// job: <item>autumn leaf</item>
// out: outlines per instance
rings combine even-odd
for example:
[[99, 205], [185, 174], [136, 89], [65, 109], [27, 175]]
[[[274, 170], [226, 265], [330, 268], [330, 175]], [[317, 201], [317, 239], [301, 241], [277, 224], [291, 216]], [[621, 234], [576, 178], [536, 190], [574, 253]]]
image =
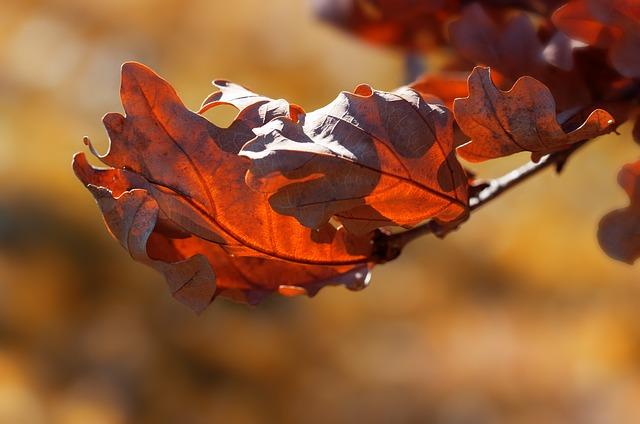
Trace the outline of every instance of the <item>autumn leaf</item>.
[[520, 78], [508, 92], [499, 91], [491, 81], [489, 68], [476, 67], [469, 77], [469, 97], [455, 100], [454, 109], [456, 120], [463, 132], [471, 138], [471, 142], [457, 149], [460, 156], [472, 162], [479, 162], [524, 151], [532, 152], [532, 157], [535, 161], [547, 154], [564, 149], [573, 143], [598, 136], [610, 130], [614, 120], [609, 113], [600, 109], [593, 111], [581, 125], [567, 134], [558, 122], [553, 95], [545, 85], [533, 78], [527, 76]]
[[111, 141], [108, 153], [101, 156], [91, 149], [110, 169], [97, 169], [89, 165], [82, 154], [75, 157], [74, 168], [77, 175], [96, 197], [111, 231], [136, 260], [150, 265], [164, 273], [175, 295], [196, 310], [201, 310], [217, 293], [254, 303], [259, 294], [294, 285], [313, 295], [321, 283], [353, 277], [354, 287], [366, 279], [371, 253], [371, 236], [357, 238], [329, 225], [313, 230], [303, 227], [295, 219], [273, 212], [265, 195], [251, 190], [243, 181], [249, 162], [237, 154], [243, 144], [255, 136], [251, 128], [269, 117], [260, 112], [279, 110], [286, 115], [297, 108], [284, 107], [282, 102], [262, 98], [254, 103], [247, 102], [229, 128], [220, 128], [185, 107], [171, 86], [143, 65], [129, 62], [123, 66], [121, 96], [126, 115], [106, 114], [104, 122]]
[[466, 175], [455, 157], [451, 114], [446, 108], [425, 102], [417, 92], [406, 87], [392, 93], [374, 90], [362, 84], [353, 93], [343, 92], [329, 105], [300, 117], [298, 122], [286, 117], [277, 118], [255, 131], [258, 137], [245, 145], [239, 154], [253, 160], [246, 182], [255, 189], [270, 194], [269, 202], [277, 212], [295, 217], [301, 224], [310, 228], [321, 228], [334, 218], [352, 232], [363, 234], [379, 227], [392, 225], [409, 227], [432, 217], [444, 222], [459, 219], [467, 214]]
[[311, 0], [312, 7], [318, 17], [354, 34], [367, 41], [377, 44], [423, 50], [428, 50], [443, 43], [442, 27], [451, 14], [457, 10], [459, 4], [459, 0]]
[[609, 49], [609, 57], [614, 68], [624, 76], [632, 78], [640, 77], [640, 58], [638, 54], [640, 50], [640, 3], [629, 0], [573, 0], [556, 11], [552, 17], [553, 23], [561, 30], [571, 37], [575, 39], [597, 47]]
[[640, 257], [640, 161], [625, 165], [621, 170], [618, 176], [618, 182], [628, 195], [630, 202], [628, 207], [611, 212], [602, 218], [599, 225], [598, 238], [600, 245], [607, 255], [615, 259], [631, 264]]

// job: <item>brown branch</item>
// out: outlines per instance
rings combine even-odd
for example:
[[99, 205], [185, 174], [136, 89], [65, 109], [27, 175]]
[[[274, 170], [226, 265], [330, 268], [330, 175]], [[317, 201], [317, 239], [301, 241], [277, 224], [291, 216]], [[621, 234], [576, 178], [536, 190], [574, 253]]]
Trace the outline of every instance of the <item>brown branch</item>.
[[[492, 180], [486, 184], [483, 184], [481, 189], [471, 196], [469, 200], [469, 213], [473, 212], [482, 206], [494, 200], [510, 189], [519, 185], [533, 176], [553, 166], [560, 172], [569, 158], [578, 150], [587, 144], [589, 140], [585, 140], [574, 144], [568, 149], [545, 156], [537, 163], [529, 162], [501, 177]], [[387, 232], [379, 231], [374, 242], [374, 247], [376, 262], [381, 263], [387, 262], [396, 258], [408, 243], [424, 235], [433, 234], [441, 238], [458, 228], [470, 216], [466, 216], [463, 220], [444, 225], [432, 220], [404, 232], [392, 234]]]
[[508, 190], [516, 186], [549, 167], [555, 166], [558, 173], [562, 170], [565, 164], [572, 154], [587, 144], [590, 139], [573, 144], [570, 148], [564, 150], [544, 157], [538, 163], [529, 162], [503, 176], [491, 181], [487, 187], [482, 190], [475, 196], [469, 199], [469, 203], [470, 211], [474, 211], [502, 194]]

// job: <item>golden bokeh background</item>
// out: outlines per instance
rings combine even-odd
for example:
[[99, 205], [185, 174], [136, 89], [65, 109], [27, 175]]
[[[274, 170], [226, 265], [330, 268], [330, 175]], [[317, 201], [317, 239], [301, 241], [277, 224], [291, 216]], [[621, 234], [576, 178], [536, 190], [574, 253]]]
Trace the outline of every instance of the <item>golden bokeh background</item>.
[[[88, 135], [103, 150], [108, 143], [99, 118], [108, 111], [119, 111], [119, 65], [126, 60], [142, 61], [170, 81], [193, 109], [213, 89], [209, 82], [215, 78], [230, 78], [270, 97], [285, 98], [310, 110], [364, 81], [384, 90], [403, 84], [404, 59], [401, 53], [361, 43], [314, 20], [306, 0], [109, 0], [2, 0], [0, 20], [0, 423], [452, 423], [640, 423], [640, 269], [612, 261], [601, 252], [594, 237], [600, 215], [627, 202], [614, 180], [620, 166], [639, 157], [628, 127], [579, 151], [560, 178], [549, 171], [489, 205], [445, 241], [427, 237], [411, 245], [398, 261], [375, 268], [371, 287], [359, 293], [327, 287], [315, 299], [271, 297], [257, 309], [218, 300], [200, 317], [170, 298], [160, 275], [130, 260], [105, 229], [95, 203], [70, 171], [71, 154], [84, 148], [81, 136]], [[475, 168], [483, 176], [495, 176], [527, 160], [522, 155]]]

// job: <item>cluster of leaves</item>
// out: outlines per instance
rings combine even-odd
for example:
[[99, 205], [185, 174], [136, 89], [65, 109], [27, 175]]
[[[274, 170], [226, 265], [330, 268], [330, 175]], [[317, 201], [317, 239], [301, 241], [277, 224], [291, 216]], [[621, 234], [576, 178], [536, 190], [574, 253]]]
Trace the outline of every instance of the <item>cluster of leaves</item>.
[[[487, 186], [462, 167], [457, 155], [474, 163], [525, 151], [531, 152], [533, 162], [566, 152], [576, 145], [610, 131], [636, 113], [638, 60], [633, 53], [640, 47], [639, 6], [630, 0], [576, 0], [561, 6], [559, 1], [492, 1], [474, 2], [435, 0], [317, 0], [313, 3], [322, 16], [366, 39], [411, 50], [449, 50], [450, 63], [441, 73], [425, 75], [414, 83], [387, 93], [362, 84], [352, 92], [342, 92], [329, 105], [308, 113], [288, 101], [270, 99], [228, 81], [214, 81], [217, 91], [206, 98], [198, 112], [188, 110], [168, 83], [140, 63], [123, 65], [121, 95], [125, 115], [110, 113], [104, 117], [111, 148], [103, 156], [89, 148], [108, 168], [94, 168], [81, 152], [74, 157], [74, 172], [96, 198], [111, 233], [134, 258], [164, 273], [174, 297], [200, 312], [218, 295], [254, 304], [273, 291], [286, 295], [314, 294], [326, 284], [342, 284], [354, 291], [367, 286], [371, 266], [395, 258], [403, 244], [390, 247], [392, 228], [440, 228], [442, 235], [464, 222]], [[604, 218], [599, 235], [608, 254], [630, 262], [640, 255], [638, 193], [639, 164], [624, 169], [620, 181], [633, 200], [630, 207]], [[235, 106], [239, 113], [228, 128], [220, 128], [203, 117], [203, 113], [222, 104]]]

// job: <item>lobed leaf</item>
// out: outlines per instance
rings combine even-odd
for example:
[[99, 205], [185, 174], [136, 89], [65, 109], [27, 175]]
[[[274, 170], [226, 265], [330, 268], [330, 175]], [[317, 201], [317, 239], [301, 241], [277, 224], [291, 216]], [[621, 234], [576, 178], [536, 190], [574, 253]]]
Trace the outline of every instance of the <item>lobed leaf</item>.
[[277, 118], [255, 132], [259, 136], [245, 145], [239, 154], [253, 160], [246, 182], [255, 189], [270, 194], [269, 202], [276, 211], [294, 217], [307, 228], [321, 228], [334, 218], [354, 233], [363, 234], [382, 226], [395, 225], [410, 227], [426, 219], [435, 218], [441, 221], [454, 221], [467, 214], [467, 178], [454, 153], [453, 122], [450, 112], [442, 106], [426, 103], [416, 91], [405, 87], [393, 93], [374, 90], [362, 84], [352, 93], [343, 92], [329, 105], [301, 117], [298, 123], [287, 117]]
[[600, 222], [598, 232], [598, 238], [600, 245], [607, 255], [617, 260], [631, 264], [640, 257], [640, 161], [625, 165], [621, 170], [618, 176], [619, 185], [626, 191], [631, 203], [626, 208], [615, 210], [604, 216]]
[[[184, 106], [171, 86], [143, 65], [129, 62], [123, 65], [121, 95], [126, 116], [113, 113], [105, 116], [104, 122], [111, 141], [108, 153], [101, 156], [91, 149], [110, 169], [97, 169], [89, 165], [82, 154], [74, 157], [74, 168], [78, 177], [94, 194], [114, 235], [136, 260], [150, 265], [164, 273], [177, 298], [199, 311], [218, 293], [253, 303], [267, 292], [276, 290], [281, 286], [300, 286], [312, 295], [322, 283], [352, 277], [354, 288], [366, 280], [371, 253], [371, 235], [359, 238], [328, 225], [312, 230], [299, 225], [295, 219], [278, 214], [271, 209], [264, 194], [253, 191], [246, 186], [243, 179], [250, 163], [237, 154], [241, 146], [253, 137], [252, 127], [280, 113], [289, 116], [297, 108], [284, 107], [283, 102], [261, 98], [253, 102], [245, 101], [243, 108], [229, 128], [219, 128]], [[185, 295], [194, 284], [198, 287], [196, 295]]]
[[454, 113], [458, 124], [464, 133], [472, 140], [458, 149], [460, 156], [472, 162], [479, 162], [524, 151], [532, 152], [533, 159], [537, 160], [547, 154], [561, 150], [573, 143], [600, 135], [609, 130], [613, 123], [613, 119], [609, 113], [600, 109], [594, 110], [578, 128], [568, 133], [563, 130], [557, 119], [554, 98], [546, 86], [532, 77], [521, 77], [507, 93], [496, 88], [491, 80], [489, 68], [476, 67], [469, 77], [469, 94], [467, 98], [456, 99], [454, 103]]

